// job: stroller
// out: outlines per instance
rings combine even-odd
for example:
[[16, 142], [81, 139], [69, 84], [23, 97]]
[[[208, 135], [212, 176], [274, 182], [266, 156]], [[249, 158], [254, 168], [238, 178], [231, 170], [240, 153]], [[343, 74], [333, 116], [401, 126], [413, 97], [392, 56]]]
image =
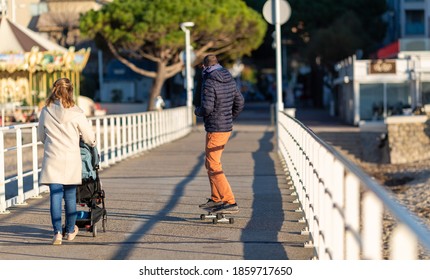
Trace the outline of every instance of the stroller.
[[80, 229], [84, 229], [87, 231], [92, 232], [94, 238], [97, 236], [97, 223], [102, 219], [102, 228], [104, 233], [106, 231], [107, 219], [107, 213], [105, 207], [105, 194], [98, 173], [100, 158], [96, 147], [91, 147], [80, 140], [80, 147], [82, 162], [82, 184], [77, 186], [77, 205], [83, 207], [88, 207], [88, 211], [79, 211], [79, 207], [76, 224]]

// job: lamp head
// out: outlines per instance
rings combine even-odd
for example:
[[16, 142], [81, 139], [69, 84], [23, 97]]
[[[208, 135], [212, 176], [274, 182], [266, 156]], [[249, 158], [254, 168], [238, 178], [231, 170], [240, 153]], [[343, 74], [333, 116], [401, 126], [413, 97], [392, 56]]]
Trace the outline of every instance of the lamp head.
[[181, 29], [184, 30], [188, 28], [193, 27], [195, 25], [194, 22], [184, 22], [180, 24]]

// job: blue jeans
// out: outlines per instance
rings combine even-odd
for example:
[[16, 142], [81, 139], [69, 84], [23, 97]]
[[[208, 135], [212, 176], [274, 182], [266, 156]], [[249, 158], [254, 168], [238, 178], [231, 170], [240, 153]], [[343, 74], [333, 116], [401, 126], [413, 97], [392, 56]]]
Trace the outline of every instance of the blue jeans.
[[54, 231], [54, 234], [58, 233], [62, 233], [62, 203], [63, 197], [65, 202], [65, 227], [66, 233], [70, 233], [74, 232], [74, 228], [76, 221], [77, 214], [76, 207], [76, 185], [49, 184], [50, 194], [50, 209], [51, 219]]

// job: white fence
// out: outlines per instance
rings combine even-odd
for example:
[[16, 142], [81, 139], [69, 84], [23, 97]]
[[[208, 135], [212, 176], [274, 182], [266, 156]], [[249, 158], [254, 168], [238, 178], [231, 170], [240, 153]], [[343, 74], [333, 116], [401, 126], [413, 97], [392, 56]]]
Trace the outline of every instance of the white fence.
[[[179, 107], [158, 112], [150, 112], [94, 117], [89, 119], [93, 126], [96, 133], [97, 147], [101, 157], [100, 167], [105, 168], [131, 156], [172, 141], [188, 134], [192, 128], [192, 111], [186, 107]], [[8, 207], [24, 204], [27, 199], [37, 197], [43, 192], [48, 190], [47, 186], [39, 186], [38, 177], [43, 150], [43, 146], [37, 140], [37, 123], [25, 124], [0, 128], [0, 213], [8, 213]]]
[[[278, 112], [278, 117], [279, 153], [284, 162], [285, 171], [293, 183], [300, 207], [297, 211], [303, 211], [305, 216], [305, 222], [306, 227], [302, 234], [310, 234], [311, 242], [306, 245], [314, 248], [315, 258], [323, 260], [330, 259], [417, 259], [419, 250], [430, 250], [430, 231], [419, 221], [417, 217], [396, 202], [384, 188], [373, 180], [359, 168], [344, 157], [333, 148], [317, 137], [314, 133], [299, 122], [283, 112]], [[384, 226], [384, 215], [390, 215], [396, 221], [392, 225], [392, 230], [389, 234]]]

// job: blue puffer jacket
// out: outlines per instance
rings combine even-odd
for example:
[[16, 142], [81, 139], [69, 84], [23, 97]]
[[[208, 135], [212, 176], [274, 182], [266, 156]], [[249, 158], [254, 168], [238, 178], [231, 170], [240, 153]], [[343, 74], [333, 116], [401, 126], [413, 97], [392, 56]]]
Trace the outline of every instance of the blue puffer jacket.
[[217, 64], [206, 69], [203, 74], [201, 106], [195, 108], [195, 115], [204, 118], [205, 131], [210, 132], [225, 132], [232, 131], [233, 127], [233, 121], [244, 108], [244, 99], [237, 86], [230, 72], [226, 69]]

